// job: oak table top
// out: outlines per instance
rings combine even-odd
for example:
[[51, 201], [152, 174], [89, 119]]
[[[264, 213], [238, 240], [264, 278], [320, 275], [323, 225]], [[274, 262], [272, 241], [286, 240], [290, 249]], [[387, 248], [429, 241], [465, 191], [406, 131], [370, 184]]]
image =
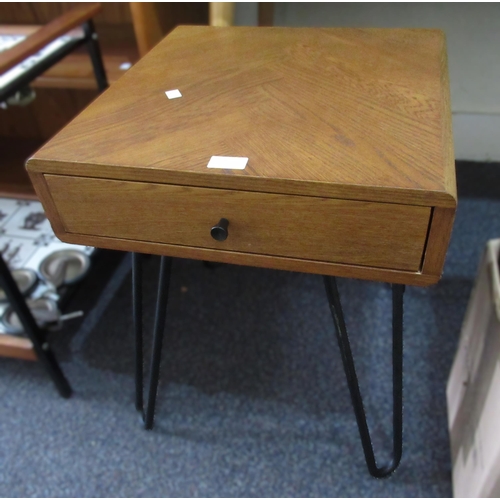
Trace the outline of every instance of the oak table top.
[[[126, 250], [419, 285], [435, 283], [441, 275], [456, 208], [456, 192], [446, 47], [441, 30], [394, 29], [206, 27], [180, 26], [168, 36], [41, 149], [27, 163], [28, 172], [57, 235], [65, 241]], [[213, 156], [249, 158], [244, 169], [214, 169], [206, 167]], [[223, 243], [210, 238], [210, 228], [223, 216], [229, 220], [229, 236]], [[164, 93], [177, 88], [183, 97], [169, 99]]]

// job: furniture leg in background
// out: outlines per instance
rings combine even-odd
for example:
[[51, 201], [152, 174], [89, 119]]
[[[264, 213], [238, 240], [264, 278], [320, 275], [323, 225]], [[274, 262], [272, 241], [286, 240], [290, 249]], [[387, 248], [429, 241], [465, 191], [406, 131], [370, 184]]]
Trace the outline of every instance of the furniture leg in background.
[[91, 61], [98, 89], [101, 92], [105, 90], [108, 86], [108, 82], [102, 58], [100, 47], [98, 41], [98, 36], [95, 30], [93, 21], [90, 18], [83, 26], [87, 48]]
[[[209, 22], [210, 26], [234, 26], [235, 6], [235, 2], [210, 2], [210, 17]], [[274, 2], [258, 2], [258, 26], [262, 27], [267, 26], [273, 26], [274, 20]]]
[[0, 253], [0, 286], [4, 291], [13, 309], [16, 313], [24, 329], [24, 331], [31, 341], [38, 359], [41, 363], [52, 379], [60, 395], [65, 398], [69, 398], [72, 392], [71, 388], [52, 352], [46, 338], [46, 333], [39, 328], [31, 313], [10, 272], [3, 258]]
[[209, 22], [210, 26], [217, 26], [221, 27], [226, 26], [233, 26], [234, 22], [235, 5], [234, 2], [210, 2], [210, 6], [209, 15], [210, 15]]
[[205, 2], [194, 2], [190, 3], [178, 2], [130, 2], [130, 7], [134, 32], [138, 50], [141, 58], [156, 45], [173, 29], [178, 25], [207, 25], [209, 22], [209, 3]]
[[[83, 45], [87, 46], [98, 88], [101, 92], [107, 88], [108, 84], [97, 36], [92, 19], [101, 9], [100, 4], [87, 4], [68, 11], [34, 32], [23, 40], [0, 54], [0, 71], [4, 78], [0, 87], [0, 102], [8, 100], [18, 92], [29, 86], [31, 82], [77, 48]], [[52, 378], [61, 396], [70, 397], [71, 389], [52, 353], [46, 338], [46, 332], [38, 326], [15, 282], [6, 263], [0, 254], [0, 285], [4, 289], [9, 302], [19, 318], [25, 332], [33, 346], [27, 346], [28, 340], [5, 334], [0, 336], [0, 347], [4, 355], [26, 359], [34, 359], [33, 352]], [[79, 34], [60, 38], [79, 26], [83, 27], [83, 36]], [[45, 49], [55, 44], [57, 48], [49, 50]]]

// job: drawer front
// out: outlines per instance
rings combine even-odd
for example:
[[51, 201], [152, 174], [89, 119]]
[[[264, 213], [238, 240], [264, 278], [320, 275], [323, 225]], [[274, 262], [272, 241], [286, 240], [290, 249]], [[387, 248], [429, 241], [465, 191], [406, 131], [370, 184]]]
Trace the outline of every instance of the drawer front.
[[[295, 258], [412, 271], [420, 269], [431, 212], [430, 207], [365, 202], [345, 200], [160, 184], [52, 175], [46, 175], [45, 179], [65, 229], [69, 233], [223, 250], [255, 254]], [[227, 239], [221, 242], [212, 239], [210, 229], [225, 217], [229, 222]]]

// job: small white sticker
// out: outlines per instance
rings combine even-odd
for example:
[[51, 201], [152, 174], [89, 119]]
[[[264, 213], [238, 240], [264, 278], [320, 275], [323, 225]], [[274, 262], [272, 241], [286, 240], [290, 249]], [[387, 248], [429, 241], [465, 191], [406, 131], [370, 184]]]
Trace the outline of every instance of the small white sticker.
[[126, 71], [132, 67], [132, 63], [128, 62], [124, 62], [119, 66], [120, 70]]
[[167, 91], [165, 93], [168, 99], [173, 99], [182, 97], [182, 96], [181, 92], [177, 89], [173, 90]]
[[248, 159], [247, 157], [236, 157], [216, 156], [212, 156], [206, 168], [232, 169], [236, 169], [241, 170], [245, 169]]

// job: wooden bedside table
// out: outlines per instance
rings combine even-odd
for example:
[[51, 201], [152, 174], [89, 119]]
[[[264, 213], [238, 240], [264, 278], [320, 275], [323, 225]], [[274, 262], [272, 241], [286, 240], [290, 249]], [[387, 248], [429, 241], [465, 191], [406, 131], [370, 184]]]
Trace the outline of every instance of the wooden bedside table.
[[[68, 242], [121, 250], [391, 282], [394, 286], [395, 435], [393, 464], [376, 467], [334, 278], [324, 278], [370, 472], [381, 477], [395, 469], [400, 457], [402, 404], [400, 383], [402, 375], [402, 285], [430, 285], [440, 279], [456, 208], [456, 193], [445, 38], [438, 30], [374, 29], [251, 28], [179, 27], [32, 157], [26, 167], [58, 237]], [[146, 427], [152, 427], [159, 364], [170, 261], [162, 259], [149, 403], [146, 412]], [[134, 257], [134, 274], [137, 345], [142, 363], [139, 301], [139, 257]], [[237, 158], [225, 168], [207, 168], [212, 156]], [[183, 97], [169, 99], [164, 92], [178, 89]], [[138, 409], [142, 409], [142, 391], [138, 389]], [[142, 370], [137, 383], [142, 387]]]

